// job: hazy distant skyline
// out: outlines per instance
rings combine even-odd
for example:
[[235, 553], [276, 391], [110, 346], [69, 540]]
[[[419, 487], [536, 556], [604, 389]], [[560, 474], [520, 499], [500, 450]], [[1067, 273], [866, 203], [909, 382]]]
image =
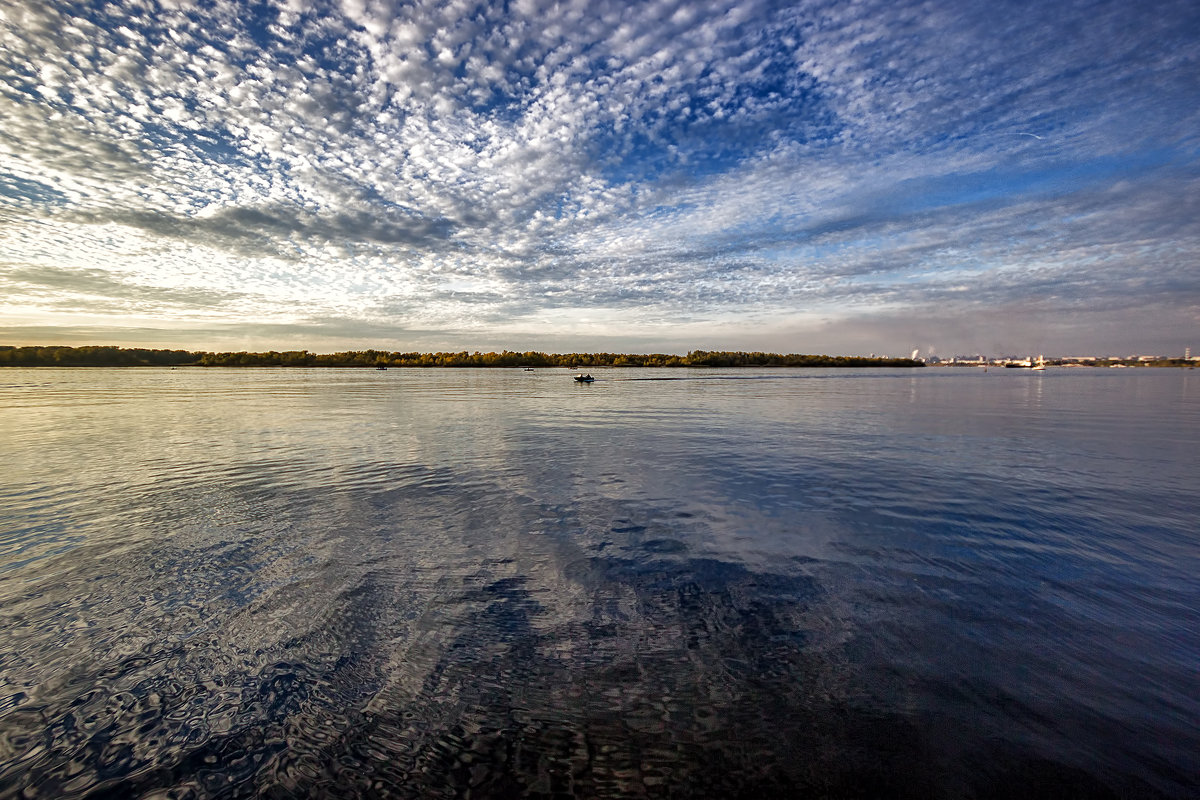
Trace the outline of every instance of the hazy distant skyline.
[[475, 2], [146, 0], [106, 3], [0, 1], [0, 344], [110, 344], [216, 350], [345, 349], [681, 352], [695, 348], [844, 353], [1180, 353], [1200, 347], [1200, 9], [1196, 2], [641, 2]]

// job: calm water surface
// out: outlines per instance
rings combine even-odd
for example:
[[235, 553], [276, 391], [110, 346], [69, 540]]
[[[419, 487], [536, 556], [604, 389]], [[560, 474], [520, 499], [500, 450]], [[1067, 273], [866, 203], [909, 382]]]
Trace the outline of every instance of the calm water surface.
[[0, 798], [415, 797], [1184, 797], [1200, 795], [1200, 535], [1197, 522], [1200, 374], [1179, 370], [598, 371], [596, 384], [574, 385], [566, 370], [4, 370], [0, 383]]

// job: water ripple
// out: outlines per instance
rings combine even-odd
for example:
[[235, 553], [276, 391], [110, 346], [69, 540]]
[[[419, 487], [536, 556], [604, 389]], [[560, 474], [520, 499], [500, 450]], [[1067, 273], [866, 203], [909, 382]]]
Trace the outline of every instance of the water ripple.
[[[578, 390], [566, 375], [443, 371], [13, 371], [0, 388], [0, 460], [13, 468], [0, 493], [0, 798], [631, 796], [985, 797], [1052, 794], [1066, 785], [1079, 797], [1195, 795], [1199, 586], [1191, 489], [1199, 405], [1170, 376], [1050, 377], [1036, 386], [1010, 375], [818, 373], [652, 375], [615, 369], [604, 384]], [[1134, 397], [1142, 414], [1122, 420]]]

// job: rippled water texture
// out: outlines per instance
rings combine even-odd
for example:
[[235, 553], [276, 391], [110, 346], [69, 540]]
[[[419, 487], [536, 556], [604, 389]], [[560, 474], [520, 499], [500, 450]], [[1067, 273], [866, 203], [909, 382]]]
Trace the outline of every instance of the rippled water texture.
[[593, 385], [574, 384], [565, 370], [6, 370], [0, 385], [0, 797], [737, 797], [1183, 797], [1200, 795], [1197, 466], [1200, 449], [1200, 378], [1186, 370], [600, 371]]

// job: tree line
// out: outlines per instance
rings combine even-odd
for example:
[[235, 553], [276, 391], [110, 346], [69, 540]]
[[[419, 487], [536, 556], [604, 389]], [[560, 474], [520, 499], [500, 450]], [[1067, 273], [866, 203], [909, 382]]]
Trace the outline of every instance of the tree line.
[[754, 352], [693, 350], [685, 356], [669, 354], [571, 353], [516, 352], [443, 352], [429, 353], [368, 350], [318, 354], [307, 351], [219, 352], [89, 346], [78, 347], [56, 346], [0, 347], [0, 366], [81, 366], [314, 367], [488, 367], [568, 367], [585, 368], [608, 367], [921, 367], [921, 362], [905, 358], [882, 358]]

